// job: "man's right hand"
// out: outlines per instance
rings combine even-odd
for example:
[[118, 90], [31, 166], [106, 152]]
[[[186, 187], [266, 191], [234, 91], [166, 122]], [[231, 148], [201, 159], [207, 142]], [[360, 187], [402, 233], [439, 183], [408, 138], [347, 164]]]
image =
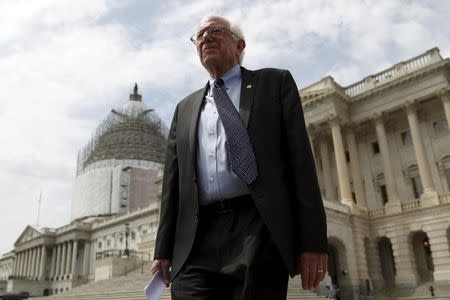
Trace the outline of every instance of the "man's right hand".
[[152, 275], [156, 273], [156, 272], [160, 270], [162, 273], [163, 282], [165, 283], [168, 288], [170, 281], [169, 271], [171, 264], [170, 260], [166, 259], [155, 259], [151, 267], [151, 271]]

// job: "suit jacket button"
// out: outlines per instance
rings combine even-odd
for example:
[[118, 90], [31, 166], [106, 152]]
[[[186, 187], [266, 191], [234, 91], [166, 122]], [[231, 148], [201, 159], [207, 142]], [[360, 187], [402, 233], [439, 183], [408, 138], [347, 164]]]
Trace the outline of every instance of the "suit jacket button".
[[197, 183], [197, 177], [195, 175], [193, 178], [193, 182]]
[[198, 221], [199, 216], [199, 212], [198, 214], [197, 210], [194, 214], [195, 217]]

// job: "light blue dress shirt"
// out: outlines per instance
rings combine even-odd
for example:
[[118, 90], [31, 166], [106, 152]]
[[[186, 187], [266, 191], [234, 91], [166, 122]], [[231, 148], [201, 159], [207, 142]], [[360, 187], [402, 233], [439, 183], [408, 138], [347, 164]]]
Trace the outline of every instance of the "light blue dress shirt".
[[[212, 93], [212, 89], [215, 79], [210, 79], [209, 84], [210, 88], [207, 92], [201, 109], [198, 126], [197, 174], [198, 176], [200, 205], [206, 205], [218, 201], [244, 195], [249, 193], [248, 187], [237, 175], [233, 173], [228, 163], [228, 159], [225, 146], [226, 138], [225, 131], [217, 110]], [[221, 77], [224, 81], [224, 87], [234, 106], [239, 111], [242, 78], [240, 66], [237, 65]]]

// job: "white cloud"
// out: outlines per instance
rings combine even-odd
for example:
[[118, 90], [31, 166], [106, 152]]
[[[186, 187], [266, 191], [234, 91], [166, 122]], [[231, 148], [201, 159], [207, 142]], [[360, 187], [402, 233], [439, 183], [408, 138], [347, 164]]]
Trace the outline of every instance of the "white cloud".
[[[231, 7], [227, 1], [167, 1], [151, 7], [142, 8], [143, 2], [132, 0], [78, 0], [44, 0], [36, 1], [12, 0], [0, 2], [1, 17], [0, 22], [0, 77], [3, 87], [0, 91], [0, 164], [0, 187], [5, 191], [0, 222], [2, 233], [1, 253], [12, 248], [12, 244], [26, 224], [36, 222], [37, 202], [41, 189], [44, 196], [41, 217], [42, 224], [57, 226], [68, 222], [77, 151], [86, 143], [97, 125], [107, 115], [111, 108], [123, 105], [135, 81], [139, 83], [145, 102], [157, 110], [166, 122], [170, 121], [175, 103], [190, 92], [204, 84], [207, 75], [198, 62], [193, 45], [188, 40], [189, 35], [203, 16], [214, 14], [223, 14], [239, 20], [247, 36], [246, 66], [253, 68], [273, 66], [291, 69], [303, 86], [330, 74], [343, 86], [402, 60], [409, 58], [435, 46], [440, 47], [444, 57], [450, 54], [450, 29], [445, 25], [450, 11], [450, 4], [446, 1], [435, 1], [431, 4], [423, 1], [350, 1], [346, 0], [324, 1], [235, 1]], [[126, 21], [134, 21], [133, 26], [128, 27]], [[122, 8], [129, 13], [121, 15]]]

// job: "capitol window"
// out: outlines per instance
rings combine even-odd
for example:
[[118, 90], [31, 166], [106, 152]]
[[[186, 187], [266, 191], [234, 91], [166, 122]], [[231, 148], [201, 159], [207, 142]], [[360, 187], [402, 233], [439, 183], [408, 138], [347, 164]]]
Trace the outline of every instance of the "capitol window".
[[[450, 155], [448, 155], [439, 160], [437, 164], [440, 176], [442, 181], [447, 187], [447, 192], [450, 192]], [[446, 185], [445, 183], [446, 181]]]
[[421, 194], [423, 193], [423, 187], [421, 181], [420, 176], [415, 176], [411, 178], [411, 182], [413, 187], [413, 191], [414, 193], [415, 199], [419, 199]]
[[446, 176], [448, 189], [450, 192], [450, 168], [446, 169]]
[[380, 186], [380, 192], [382, 201], [384, 205], [388, 202], [388, 196], [387, 189], [385, 184], [381, 185]]
[[423, 192], [423, 187], [420, 176], [419, 172], [418, 167], [417, 165], [410, 165], [404, 173], [407, 179], [411, 185], [412, 193], [412, 197], [413, 195], [414, 199], [419, 199]]
[[412, 139], [411, 134], [409, 130], [407, 130], [400, 133], [401, 137], [402, 145], [404, 146], [408, 146], [412, 144]]
[[388, 201], [389, 199], [388, 197], [387, 188], [385, 183], [384, 174], [380, 174], [376, 176], [376, 181], [378, 185], [379, 190], [379, 194], [381, 202], [384, 206]]
[[441, 120], [433, 122], [433, 126], [434, 134], [437, 135], [441, 135], [445, 134], [449, 132], [448, 125], [446, 121], [447, 120]]
[[378, 142], [372, 142], [372, 148], [373, 154], [377, 154], [380, 153], [380, 150]]

